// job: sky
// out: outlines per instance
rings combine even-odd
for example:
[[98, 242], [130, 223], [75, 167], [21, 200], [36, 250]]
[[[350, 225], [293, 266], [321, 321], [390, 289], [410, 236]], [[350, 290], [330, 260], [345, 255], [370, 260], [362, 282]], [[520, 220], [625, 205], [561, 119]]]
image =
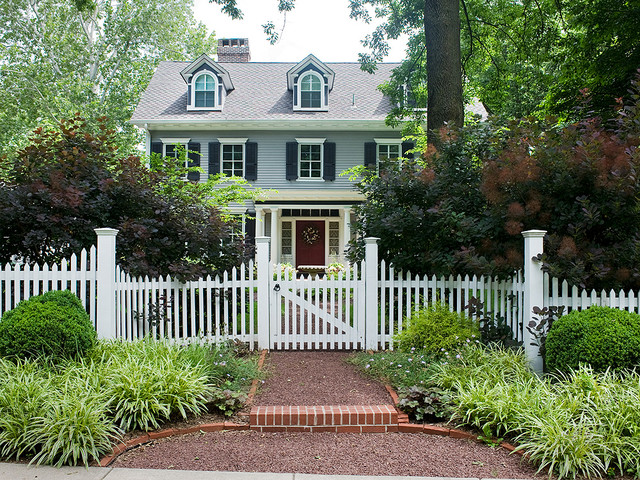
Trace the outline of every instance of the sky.
[[[284, 19], [277, 9], [277, 0], [238, 0], [237, 4], [245, 16], [242, 20], [234, 20], [219, 11], [221, 7], [206, 0], [194, 0], [194, 18], [206, 25], [210, 31], [215, 31], [217, 38], [248, 38], [252, 62], [299, 62], [311, 53], [323, 62], [357, 62], [359, 53], [366, 51], [360, 41], [374, 29], [374, 25], [349, 18], [348, 0], [296, 0], [296, 8], [287, 14], [285, 28], [280, 40], [276, 45], [269, 45], [261, 25], [270, 20], [280, 29]], [[391, 43], [390, 55], [384, 61], [396, 62], [404, 59], [406, 38], [402, 38]]]

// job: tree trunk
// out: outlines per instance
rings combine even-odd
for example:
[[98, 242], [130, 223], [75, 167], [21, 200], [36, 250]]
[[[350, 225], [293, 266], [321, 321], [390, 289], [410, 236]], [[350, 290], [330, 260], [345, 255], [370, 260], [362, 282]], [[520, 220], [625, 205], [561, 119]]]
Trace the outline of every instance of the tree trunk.
[[460, 44], [460, 29], [459, 0], [425, 0], [424, 11], [424, 24], [427, 64], [427, 84], [428, 92], [427, 119], [428, 139], [433, 140], [434, 133], [446, 123], [462, 126], [464, 117], [462, 94], [462, 78]]

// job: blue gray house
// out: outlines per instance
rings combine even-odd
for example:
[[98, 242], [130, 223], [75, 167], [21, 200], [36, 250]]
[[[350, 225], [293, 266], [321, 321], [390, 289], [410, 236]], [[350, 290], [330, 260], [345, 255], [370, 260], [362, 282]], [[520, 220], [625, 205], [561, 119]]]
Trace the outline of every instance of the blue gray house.
[[250, 62], [248, 39], [219, 39], [217, 62], [204, 54], [192, 62], [161, 62], [133, 115], [131, 122], [147, 131], [146, 151], [172, 156], [176, 145], [182, 145], [192, 152], [190, 160], [205, 171], [191, 176], [192, 181], [202, 180], [220, 172], [246, 178], [253, 186], [276, 191], [255, 204], [238, 206], [235, 212], [256, 218], [244, 223], [246, 236], [270, 236], [272, 262], [289, 262], [298, 267], [321, 266], [344, 259], [345, 246], [351, 236], [352, 207], [363, 199], [346, 176], [339, 176], [340, 172], [356, 165], [376, 165], [382, 159], [399, 157], [412, 146], [402, 142], [400, 132], [385, 125], [385, 118], [393, 105], [376, 87], [390, 78], [391, 71], [399, 64], [380, 64], [374, 75], [363, 72], [358, 63], [325, 63], [311, 54], [298, 63], [272, 63]]

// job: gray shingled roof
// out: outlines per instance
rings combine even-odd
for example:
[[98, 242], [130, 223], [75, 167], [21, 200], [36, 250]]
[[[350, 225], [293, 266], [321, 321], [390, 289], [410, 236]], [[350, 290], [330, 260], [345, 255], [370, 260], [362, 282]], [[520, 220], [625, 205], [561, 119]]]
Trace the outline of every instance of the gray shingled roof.
[[307, 118], [322, 120], [346, 120], [383, 121], [391, 107], [390, 103], [376, 87], [389, 79], [392, 69], [399, 65], [395, 63], [379, 64], [375, 75], [361, 71], [359, 63], [326, 63], [335, 73], [334, 89], [329, 93], [329, 109], [325, 112], [294, 112], [292, 105], [292, 92], [287, 89], [287, 72], [297, 63], [223, 63], [224, 68], [228, 70], [235, 89], [227, 94], [223, 111], [187, 111], [187, 86], [179, 73], [191, 62], [180, 62], [162, 61], [158, 67], [132, 116], [131, 123], [138, 124], [167, 120], [171, 122], [208, 121], [297, 120]]

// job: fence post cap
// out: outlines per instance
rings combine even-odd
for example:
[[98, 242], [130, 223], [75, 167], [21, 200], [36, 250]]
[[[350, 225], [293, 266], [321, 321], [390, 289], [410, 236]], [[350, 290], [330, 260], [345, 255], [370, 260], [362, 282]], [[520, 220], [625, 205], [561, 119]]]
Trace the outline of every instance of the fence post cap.
[[270, 241], [270, 237], [262, 236], [260, 237], [255, 237], [255, 240], [256, 244], [268, 244]]
[[523, 237], [528, 238], [539, 238], [544, 237], [547, 232], [546, 230], [528, 230], [522, 232]]
[[96, 228], [94, 230], [97, 236], [115, 236], [117, 235], [119, 231], [118, 229], [108, 228]]
[[381, 238], [375, 237], [366, 237], [364, 240], [366, 244], [377, 244], [377, 243], [380, 239]]

